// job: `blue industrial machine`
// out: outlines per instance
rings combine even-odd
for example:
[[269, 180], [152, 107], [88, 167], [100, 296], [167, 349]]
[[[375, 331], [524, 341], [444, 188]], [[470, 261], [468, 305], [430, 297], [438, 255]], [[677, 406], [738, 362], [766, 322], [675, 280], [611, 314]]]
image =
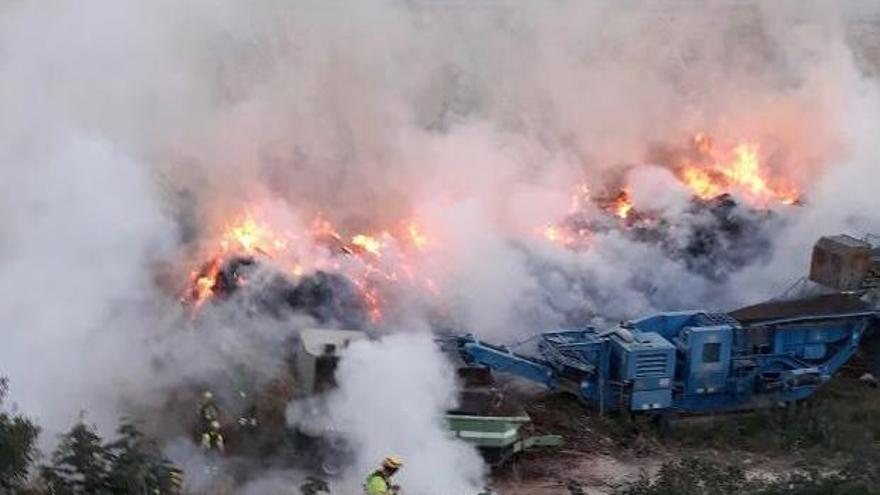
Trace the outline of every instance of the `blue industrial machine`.
[[603, 411], [638, 411], [700, 413], [754, 409], [805, 399], [833, 376], [856, 352], [866, 334], [873, 331], [880, 318], [880, 312], [863, 303], [857, 296], [838, 293], [793, 301], [767, 303], [728, 313], [697, 311], [665, 313], [618, 325], [606, 330], [588, 327], [546, 333], [539, 335], [536, 356], [527, 356], [465, 336], [456, 338], [458, 352], [467, 363], [515, 375], [538, 382], [551, 389], [571, 391]]

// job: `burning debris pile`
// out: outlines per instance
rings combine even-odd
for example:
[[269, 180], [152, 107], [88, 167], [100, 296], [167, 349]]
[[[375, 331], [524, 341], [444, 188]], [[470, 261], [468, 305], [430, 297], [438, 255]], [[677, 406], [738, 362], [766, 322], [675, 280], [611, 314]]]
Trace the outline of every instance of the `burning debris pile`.
[[401, 229], [402, 235], [396, 236], [387, 231], [374, 235], [358, 233], [347, 237], [340, 235], [332, 224], [321, 216], [315, 218], [309, 231], [296, 233], [284, 228], [273, 229], [267, 222], [258, 221], [251, 212], [227, 226], [216, 244], [217, 248], [199, 268], [191, 272], [189, 284], [181, 299], [195, 317], [207, 302], [221, 303], [240, 295], [237, 300], [248, 305], [249, 310], [279, 318], [292, 312], [311, 316], [321, 325], [362, 328], [366, 325], [379, 323], [383, 316], [383, 307], [389, 292], [399, 284], [429, 292], [434, 290], [433, 282], [427, 278], [420, 278], [407, 260], [407, 256], [425, 250], [430, 240], [416, 224], [408, 223]]
[[[309, 315], [322, 325], [356, 328], [381, 324], [387, 312], [399, 310], [406, 293], [417, 292], [440, 308], [445, 304], [443, 290], [433, 277], [442, 261], [442, 241], [421, 224], [409, 219], [398, 222], [392, 228], [342, 234], [333, 223], [319, 213], [306, 228], [271, 223], [272, 215], [263, 208], [245, 207], [246, 213], [226, 224], [211, 248], [202, 250], [206, 259], [193, 273], [183, 300], [194, 316], [207, 301], [222, 302], [241, 292], [253, 311], [279, 317], [290, 312]], [[697, 133], [686, 147], [654, 146], [645, 160], [671, 172], [682, 192], [681, 206], [665, 210], [638, 196], [631, 183], [632, 167], [624, 169], [595, 194], [585, 183], [576, 187], [569, 210], [559, 222], [533, 229], [546, 240], [572, 253], [589, 252], [596, 237], [615, 233], [630, 241], [659, 248], [667, 258], [710, 282], [719, 282], [750, 264], [766, 260], [771, 251], [772, 232], [786, 222], [785, 210], [802, 203], [798, 190], [763, 165], [758, 146], [741, 143], [719, 150], [707, 134]], [[544, 279], [545, 262], [535, 261], [536, 279]]]
[[669, 168], [701, 199], [711, 199], [724, 194], [734, 194], [744, 199], [747, 204], [762, 207], [767, 207], [776, 204], [794, 204], [800, 202], [800, 193], [783, 179], [773, 176], [767, 168], [763, 167], [759, 147], [749, 143], [739, 143], [729, 150], [723, 152], [718, 150], [712, 137], [704, 133], [696, 133], [688, 148], [681, 149], [658, 147], [648, 157], [649, 162], [657, 163]]
[[578, 250], [589, 249], [591, 235], [600, 232], [617, 231], [635, 241], [661, 246], [670, 258], [681, 261], [691, 270], [712, 280], [722, 280], [731, 273], [749, 264], [766, 258], [771, 249], [771, 234], [784, 220], [785, 208], [802, 203], [800, 194], [783, 180], [771, 178], [761, 166], [757, 147], [746, 144], [738, 144], [728, 153], [718, 153], [707, 134], [699, 133], [692, 139], [691, 146], [682, 149], [658, 148], [649, 154], [647, 161], [671, 170], [690, 197], [684, 206], [671, 213], [652, 209], [650, 203], [640, 209], [634, 204], [630, 186], [623, 184], [623, 176], [614, 181], [616, 193], [593, 197], [587, 185], [578, 186], [569, 214], [559, 223], [545, 227], [543, 232], [546, 239], [569, 249]]
[[[364, 326], [367, 313], [365, 303], [356, 286], [344, 276], [320, 270], [294, 278], [275, 269], [268, 263], [263, 262], [252, 256], [235, 256], [225, 260], [216, 259], [209, 262], [196, 273], [196, 284], [189, 290], [188, 301], [197, 310], [209, 299], [215, 302], [226, 301], [239, 295], [239, 302], [248, 305], [247, 311], [268, 315], [280, 319], [291, 313], [307, 314], [320, 324], [341, 326], [345, 328], [360, 328]], [[201, 287], [205, 288], [209, 293], [199, 293]]]
[[[742, 298], [760, 300], [803, 271], [798, 254], [821, 232], [876, 231], [876, 194], [867, 187], [876, 176], [877, 91], [853, 62], [848, 38], [828, 12], [751, 2], [718, 2], [701, 9], [672, 2], [426, 2], [422, 1], [298, 2], [143, 2], [137, 7], [101, 0], [82, 9], [71, 2], [7, 2], [0, 31], [4, 55], [4, 154], [0, 255], [8, 276], [0, 375], [9, 375], [22, 410], [39, 417], [49, 440], [82, 410], [105, 429], [123, 412], [149, 419], [149, 431], [172, 449], [179, 440], [192, 448], [180, 458], [202, 460], [197, 439], [165, 419], [192, 417], [194, 400], [208, 388], [229, 412], [219, 430], [253, 427], [246, 409], [288, 369], [291, 347], [306, 330], [354, 329], [361, 336], [383, 336], [360, 347], [361, 359], [338, 382], [347, 395], [332, 412], [357, 423], [361, 459], [352, 463], [355, 491], [379, 455], [408, 448], [417, 453], [405, 469], [434, 487], [412, 493], [457, 493], [482, 475], [462, 476], [460, 451], [435, 448], [445, 437], [434, 421], [456, 392], [433, 347], [433, 333], [453, 327], [498, 342], [520, 341], [560, 324], [623, 320], [662, 310], [736, 307]], [[273, 404], [274, 424], [287, 433], [286, 404]], [[272, 477], [261, 457], [247, 477]], [[294, 395], [273, 390], [264, 394], [281, 403]], [[231, 435], [228, 456], [238, 455]], [[427, 429], [439, 440], [425, 444]]]

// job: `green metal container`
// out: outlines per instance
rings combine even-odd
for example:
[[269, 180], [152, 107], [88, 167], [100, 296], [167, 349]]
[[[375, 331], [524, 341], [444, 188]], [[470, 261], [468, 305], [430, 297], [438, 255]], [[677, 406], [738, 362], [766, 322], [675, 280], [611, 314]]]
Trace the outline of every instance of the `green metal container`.
[[516, 443], [520, 439], [519, 431], [522, 426], [530, 422], [530, 418], [526, 415], [516, 416], [479, 416], [448, 414], [446, 418], [449, 429], [455, 436], [479, 447], [492, 448], [506, 448]]
[[562, 438], [557, 435], [548, 435], [524, 437], [520, 429], [531, 421], [527, 415], [509, 416], [479, 416], [455, 414], [447, 414], [445, 418], [451, 435], [461, 439], [476, 446], [490, 464], [497, 465], [505, 463], [516, 453], [534, 448], [557, 447], [562, 444]]

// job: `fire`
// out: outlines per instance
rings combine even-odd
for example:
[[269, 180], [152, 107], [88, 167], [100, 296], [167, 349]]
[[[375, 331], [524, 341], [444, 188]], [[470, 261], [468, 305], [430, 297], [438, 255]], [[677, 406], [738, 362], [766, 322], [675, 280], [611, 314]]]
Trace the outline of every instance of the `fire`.
[[541, 230], [542, 236], [548, 241], [559, 246], [570, 249], [578, 248], [583, 246], [587, 240], [587, 236], [591, 233], [587, 228], [578, 228], [562, 224], [551, 224], [544, 226]]
[[775, 202], [791, 205], [799, 200], [799, 194], [794, 188], [787, 186], [780, 181], [771, 179], [761, 165], [759, 149], [756, 145], [745, 143], [737, 144], [727, 155], [717, 152], [710, 137], [700, 132], [693, 139], [693, 147], [699, 159], [685, 161], [677, 170], [679, 178], [701, 199], [710, 199], [728, 192], [740, 193], [745, 199], [759, 205]]
[[189, 292], [184, 298], [184, 302], [190, 303], [193, 310], [197, 310], [209, 299], [214, 296], [217, 279], [223, 260], [221, 257], [215, 257], [210, 261], [200, 270], [191, 272], [191, 276], [192, 284]]
[[625, 189], [620, 191], [614, 202], [613, 210], [616, 216], [626, 220], [633, 208], [633, 204], [630, 199], [628, 191]]
[[713, 179], [713, 175], [704, 169], [693, 166], [686, 166], [680, 170], [679, 174], [681, 178], [690, 189], [699, 197], [704, 199], [708, 199], [719, 196], [724, 192], [721, 186]]
[[261, 254], [270, 256], [274, 253], [282, 251], [287, 247], [288, 240], [276, 234], [265, 224], [258, 222], [250, 212], [246, 212], [239, 220], [227, 225], [221, 237], [220, 246], [223, 253]]
[[[778, 178], [772, 176], [770, 171], [762, 166], [759, 146], [745, 142], [739, 143], [724, 151], [718, 149], [710, 136], [704, 133], [698, 133], [693, 138], [689, 153], [679, 152], [680, 158], [669, 164], [681, 182], [691, 190], [696, 197], [703, 199], [712, 199], [729, 192], [754, 207], [765, 207], [770, 203], [795, 204], [801, 199], [798, 191]], [[593, 196], [586, 183], [579, 183], [571, 197], [568, 214], [563, 221], [544, 225], [535, 231], [545, 239], [566, 248], [584, 248], [592, 227], [591, 220], [591, 205], [619, 219], [624, 227], [647, 224], [656, 220], [650, 210], [635, 212], [629, 187], [625, 182], [616, 194]]]
[[301, 277], [304, 273], [304, 269], [302, 265], [298, 263], [296, 263], [291, 270], [291, 273], [297, 278]]
[[[264, 224], [258, 222], [250, 212], [246, 212], [237, 220], [227, 225], [219, 239], [219, 251], [211, 256], [210, 261], [191, 273], [191, 283], [187, 293], [182, 299], [193, 311], [197, 310], [208, 300], [216, 295], [217, 278], [227, 256], [231, 254], [241, 254], [250, 255], [259, 254], [270, 256], [286, 248], [287, 244], [286, 240], [273, 234], [271, 230]], [[237, 282], [244, 283], [240, 278]]]
[[563, 244], [563, 245], [567, 244], [564, 234], [559, 226], [555, 225], [546, 226], [543, 232], [545, 238], [550, 241], [554, 243]]
[[367, 307], [367, 315], [374, 324], [379, 322], [383, 319], [382, 306], [382, 300], [376, 287], [371, 287], [362, 281], [355, 281], [355, 285], [358, 287], [364, 302]]
[[415, 248], [419, 250], [424, 250], [427, 245], [429, 241], [428, 237], [424, 234], [416, 224], [410, 223], [407, 227], [407, 232], [412, 243]]
[[359, 234], [352, 237], [351, 244], [360, 248], [367, 252], [377, 256], [381, 254], [382, 244], [380, 240], [372, 236], [361, 234]]
[[[434, 281], [419, 272], [426, 260], [420, 259], [417, 264], [412, 256], [427, 257], [434, 241], [423, 227], [412, 220], [402, 221], [392, 230], [379, 233], [355, 232], [344, 236], [329, 220], [318, 214], [304, 231], [294, 234], [273, 227], [250, 210], [227, 223], [219, 235], [213, 249], [209, 249], [205, 258], [211, 260], [192, 272], [189, 287], [181, 300], [195, 313], [204, 303], [218, 295], [217, 282], [225, 263], [237, 256], [260, 256], [270, 260], [295, 280], [319, 270], [344, 274], [360, 292], [369, 320], [377, 324], [383, 317], [383, 307], [387, 304], [388, 292], [394, 284], [404, 284], [435, 295], [439, 292]], [[247, 281], [236, 279], [237, 285], [242, 285]]]
[[318, 213], [312, 223], [311, 232], [312, 238], [318, 241], [341, 243], [344, 241], [341, 236], [336, 230], [332, 223], [323, 218], [322, 214]]

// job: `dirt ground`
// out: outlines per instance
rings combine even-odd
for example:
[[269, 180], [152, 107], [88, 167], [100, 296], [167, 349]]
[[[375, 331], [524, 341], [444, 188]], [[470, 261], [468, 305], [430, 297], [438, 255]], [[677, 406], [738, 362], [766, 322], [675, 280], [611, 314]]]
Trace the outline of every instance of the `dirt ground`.
[[[615, 487], [637, 480], [641, 476], [654, 476], [665, 461], [683, 454], [675, 451], [661, 452], [643, 457], [630, 457], [624, 454], [619, 457], [605, 454], [594, 454], [562, 450], [556, 453], [531, 456], [521, 459], [510, 468], [496, 475], [492, 486], [498, 495], [570, 495], [569, 483], [575, 480], [586, 495], [611, 495]], [[734, 457], [746, 467], [747, 474], [751, 477], [773, 478], [791, 469], [791, 462], [787, 459], [753, 455], [744, 452], [730, 451], [687, 451], [687, 455], [707, 458]]]
[[569, 495], [568, 484], [570, 480], [578, 481], [582, 489], [589, 495], [608, 495], [616, 485], [626, 481], [634, 481], [643, 473], [654, 474], [662, 463], [662, 457], [618, 459], [608, 455], [563, 451], [555, 455], [548, 455], [521, 460], [499, 480], [495, 482], [493, 487], [499, 495]]
[[792, 410], [768, 411], [740, 415], [695, 417], [675, 422], [667, 433], [663, 434], [646, 418], [628, 418], [610, 415], [600, 416], [570, 396], [547, 394], [527, 401], [526, 410], [534, 422], [528, 434], [560, 434], [565, 444], [559, 449], [522, 453], [512, 462], [494, 471], [492, 487], [498, 495], [570, 495], [573, 482], [588, 495], [610, 495], [616, 487], [644, 476], [654, 476], [665, 462], [686, 457], [692, 457], [739, 465], [749, 477], [773, 478], [802, 469], [798, 466], [834, 467], [837, 457], [852, 456], [861, 442], [870, 449], [880, 448], [880, 391], [866, 389], [852, 373], [843, 373], [815, 397]]

